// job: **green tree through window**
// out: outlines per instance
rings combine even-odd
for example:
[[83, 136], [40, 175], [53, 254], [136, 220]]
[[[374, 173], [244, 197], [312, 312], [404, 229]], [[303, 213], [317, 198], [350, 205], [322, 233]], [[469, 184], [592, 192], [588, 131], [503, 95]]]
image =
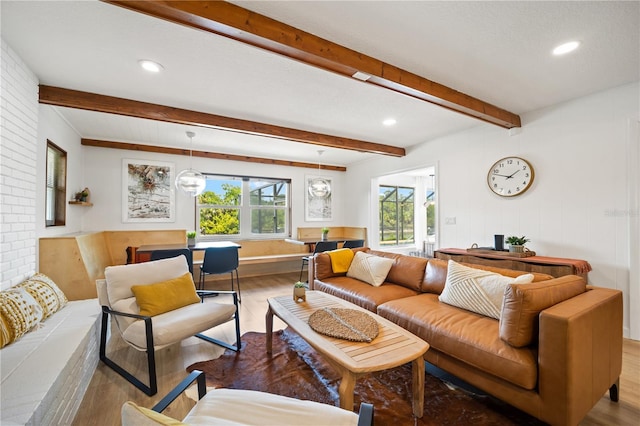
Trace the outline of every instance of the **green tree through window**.
[[[290, 231], [289, 222], [290, 212], [289, 199], [290, 181], [281, 179], [207, 175], [207, 185], [205, 191], [197, 199], [196, 219], [199, 226], [199, 237], [203, 238], [219, 236], [236, 236], [245, 238], [284, 236]], [[249, 194], [248, 198], [243, 194]]]

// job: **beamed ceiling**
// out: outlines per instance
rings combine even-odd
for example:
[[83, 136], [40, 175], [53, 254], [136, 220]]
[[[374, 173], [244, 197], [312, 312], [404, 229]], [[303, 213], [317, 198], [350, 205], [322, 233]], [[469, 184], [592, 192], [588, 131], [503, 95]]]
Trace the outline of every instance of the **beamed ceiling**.
[[[185, 130], [195, 130], [194, 156], [317, 168], [317, 149], [327, 150], [322, 158], [325, 168], [344, 171], [349, 164], [377, 156], [401, 157], [416, 144], [475, 126], [522, 127], [520, 114], [639, 79], [639, 6], [637, 2], [507, 2], [303, 1], [298, 2], [116, 1], [6, 1], [1, 1], [2, 37], [36, 75], [40, 83], [40, 103], [51, 105], [78, 131], [84, 145], [189, 155]], [[549, 52], [558, 42], [579, 39], [583, 47], [565, 58], [552, 57]], [[151, 59], [163, 64], [163, 72], [150, 76], [138, 68], [139, 59]], [[392, 116], [399, 122], [394, 127], [383, 127], [381, 121]]]

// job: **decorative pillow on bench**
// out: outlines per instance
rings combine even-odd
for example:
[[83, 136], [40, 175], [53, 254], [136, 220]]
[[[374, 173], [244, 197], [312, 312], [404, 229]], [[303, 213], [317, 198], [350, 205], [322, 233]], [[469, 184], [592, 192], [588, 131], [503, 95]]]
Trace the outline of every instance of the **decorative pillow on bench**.
[[4, 291], [0, 292], [0, 348], [5, 346], [17, 340], [45, 319], [66, 305], [67, 299], [65, 295], [51, 279], [43, 274], [38, 273], [24, 282]]
[[492, 272], [463, 266], [449, 259], [445, 286], [439, 298], [442, 302], [496, 319], [500, 319], [503, 297], [506, 287], [513, 283], [524, 284], [531, 283], [535, 277], [531, 274], [525, 274], [515, 278], [505, 276]]

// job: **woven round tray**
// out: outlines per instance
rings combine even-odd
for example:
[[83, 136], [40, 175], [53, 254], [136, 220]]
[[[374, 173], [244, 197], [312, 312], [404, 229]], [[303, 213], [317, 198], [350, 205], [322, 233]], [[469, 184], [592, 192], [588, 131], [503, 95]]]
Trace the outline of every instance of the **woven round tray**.
[[342, 308], [323, 308], [313, 313], [309, 318], [308, 323], [313, 330], [319, 333], [329, 336], [357, 342], [371, 342], [379, 334], [378, 323], [371, 316], [364, 312], [352, 309]]

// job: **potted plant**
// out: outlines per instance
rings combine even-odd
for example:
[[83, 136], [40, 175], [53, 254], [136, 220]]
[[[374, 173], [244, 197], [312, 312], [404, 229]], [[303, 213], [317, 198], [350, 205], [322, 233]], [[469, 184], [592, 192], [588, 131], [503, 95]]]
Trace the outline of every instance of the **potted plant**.
[[299, 281], [294, 284], [293, 295], [293, 299], [296, 303], [302, 300], [303, 302], [306, 301], [306, 284], [303, 282]]
[[524, 236], [520, 237], [514, 236], [509, 236], [505, 241], [509, 246], [509, 251], [512, 252], [520, 253], [524, 252], [524, 245], [531, 240], [529, 239]]
[[194, 231], [191, 231], [187, 232], [187, 242], [188, 246], [194, 246], [196, 243], [195, 238], [196, 240], [196, 232]]
[[321, 229], [321, 233], [322, 241], [326, 241], [328, 236], [329, 230], [329, 228], [328, 227], [324, 227]]

